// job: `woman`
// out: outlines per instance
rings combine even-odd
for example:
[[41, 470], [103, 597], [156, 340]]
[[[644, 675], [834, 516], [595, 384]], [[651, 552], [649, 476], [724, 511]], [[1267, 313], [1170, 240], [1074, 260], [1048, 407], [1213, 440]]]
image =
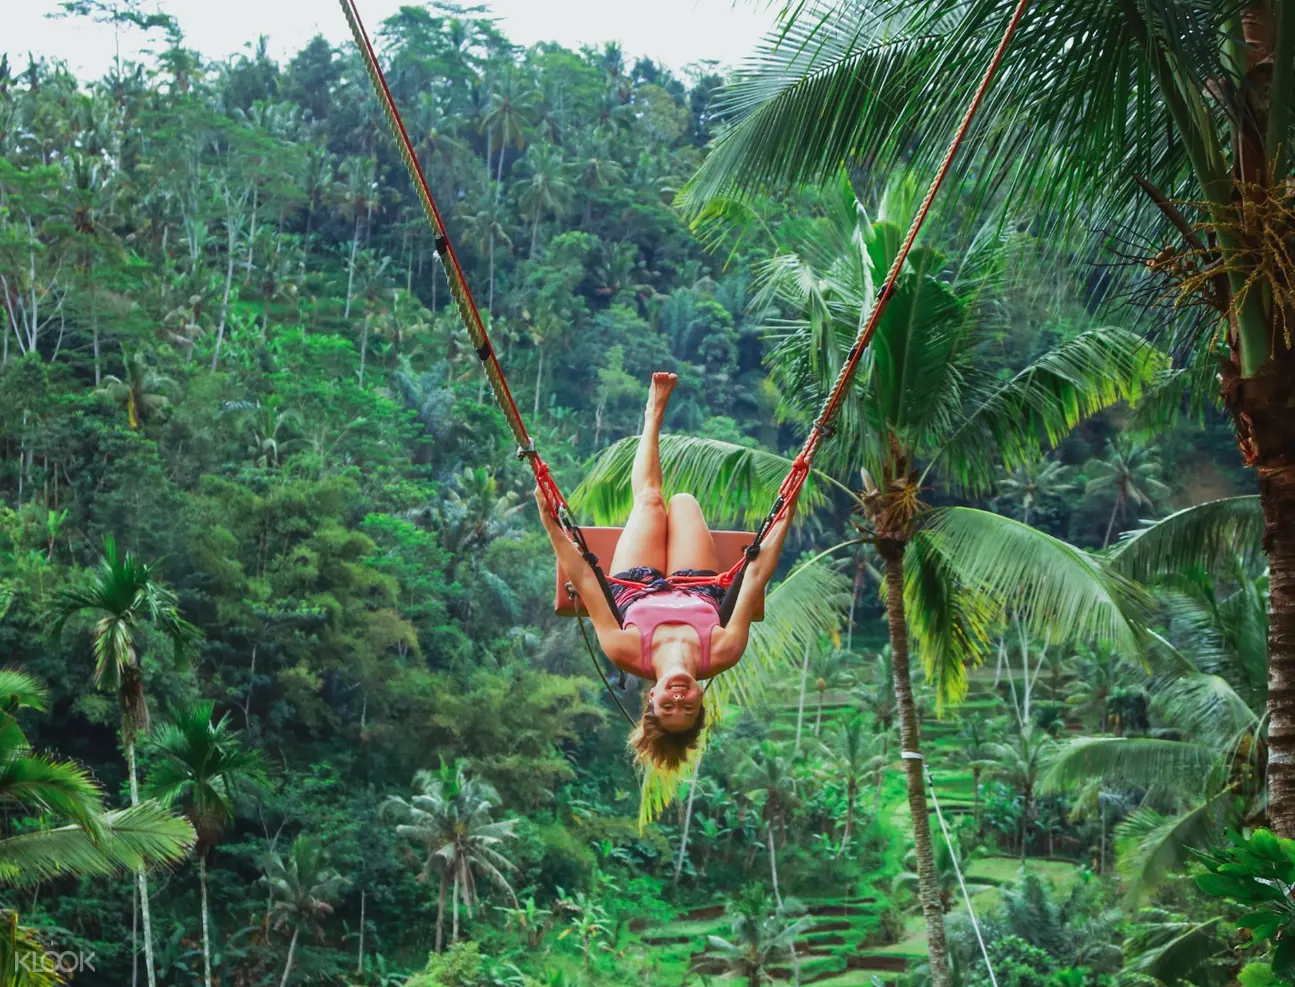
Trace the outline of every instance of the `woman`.
[[775, 570], [795, 504], [765, 537], [760, 554], [749, 564], [728, 626], [719, 627], [719, 607], [725, 591], [714, 585], [671, 588], [663, 575], [715, 575], [719, 565], [715, 545], [697, 500], [689, 494], [674, 495], [667, 506], [663, 494], [658, 435], [678, 376], [674, 373], [653, 373], [642, 432], [632, 468], [633, 506], [608, 569], [616, 578], [651, 584], [647, 588], [619, 587], [615, 598], [625, 626], [613, 614], [590, 567], [550, 513], [537, 486], [536, 496], [541, 516], [563, 569], [571, 576], [577, 592], [591, 618], [603, 650], [617, 667], [654, 683], [646, 694], [643, 716], [628, 740], [639, 759], [670, 770], [679, 766], [696, 745], [705, 722], [703, 693], [699, 683], [737, 664], [746, 646], [752, 617]]

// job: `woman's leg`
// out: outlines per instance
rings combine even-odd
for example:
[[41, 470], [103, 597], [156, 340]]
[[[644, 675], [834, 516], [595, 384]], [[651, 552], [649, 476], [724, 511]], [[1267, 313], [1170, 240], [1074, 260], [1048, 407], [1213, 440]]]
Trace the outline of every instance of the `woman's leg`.
[[670, 499], [667, 517], [668, 523], [668, 533], [666, 557], [667, 575], [684, 569], [718, 570], [719, 565], [716, 546], [699, 504], [691, 494], [677, 494]]
[[633, 462], [631, 480], [634, 503], [613, 556], [610, 572], [614, 574], [638, 566], [647, 566], [666, 572], [667, 516], [663, 494], [659, 447], [659, 434], [671, 393], [677, 383], [677, 375], [670, 373], [654, 373], [645, 412], [644, 426]]

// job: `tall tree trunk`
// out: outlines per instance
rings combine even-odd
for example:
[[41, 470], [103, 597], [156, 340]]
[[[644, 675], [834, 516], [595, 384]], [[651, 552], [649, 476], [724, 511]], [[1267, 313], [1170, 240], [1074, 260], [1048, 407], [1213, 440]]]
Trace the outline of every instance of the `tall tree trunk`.
[[806, 695], [808, 668], [811, 650], [810, 646], [807, 642], [802, 663], [795, 743], [796, 750], [800, 749], [802, 731], [804, 707]]
[[364, 946], [367, 890], [362, 888], [360, 921], [357, 963], [357, 974], [363, 974]]
[[531, 242], [530, 246], [529, 259], [534, 261], [537, 250], [538, 225], [540, 218], [540, 208], [538, 203], [533, 218]]
[[821, 688], [818, 691], [818, 701], [814, 731], [815, 737], [819, 737], [821, 732], [821, 726], [825, 693], [825, 689]]
[[[925, 795], [922, 759], [906, 756], [903, 761], [913, 828], [920, 896], [928, 937], [929, 964], [932, 987], [951, 987], [939, 882], [934, 863], [929, 817]], [[885, 565], [887, 619], [893, 658], [893, 681], [901, 732], [902, 751], [906, 754], [920, 754], [920, 736], [912, 691], [908, 649], [908, 635], [903, 595], [904, 580], [903, 563], [904, 542], [896, 539], [884, 539], [877, 543]]]
[[[151, 918], [146, 870], [141, 865], [136, 872], [136, 881], [138, 889], [142, 922], [147, 987], [157, 987], [151, 932]], [[135, 744], [133, 739], [126, 744], [127, 752], [131, 803], [134, 808], [139, 805], [139, 792], [135, 751]]]
[[446, 869], [442, 866], [438, 893], [435, 950], [438, 954], [442, 952], [446, 885]]
[[544, 365], [544, 352], [543, 341], [537, 346], [538, 354], [538, 362], [533, 413], [533, 418], [538, 418], [540, 410], [542, 390], [543, 371]]
[[856, 571], [853, 582], [847, 625], [846, 650], [851, 652], [855, 620], [856, 607], [862, 586], [864, 571], [863, 563], [859, 562], [856, 566]]
[[221, 306], [221, 311], [215, 347], [211, 367], [213, 371], [217, 370], [228, 314], [228, 305], [231, 292], [234, 266], [235, 231], [231, 222], [229, 229], [227, 271]]
[[1264, 522], [1264, 544], [1269, 564], [1269, 665], [1268, 669], [1269, 759], [1269, 818], [1273, 829], [1280, 837], [1295, 838], [1295, 419], [1289, 411], [1295, 399], [1295, 361], [1276, 335], [1277, 358], [1268, 360], [1253, 376], [1241, 377], [1235, 364], [1224, 368], [1223, 397], [1237, 424], [1238, 439], [1245, 461], [1256, 468]]
[[1110, 515], [1108, 521], [1103, 541], [1102, 548], [1104, 550], [1108, 548], [1112, 537], [1114, 524], [1117, 516], [1123, 504], [1123, 497], [1117, 496]]
[[851, 838], [854, 824], [855, 805], [857, 796], [857, 779], [851, 774], [847, 784], [847, 811], [845, 827], [838, 856], [843, 853]]
[[138, 981], [139, 952], [138, 947], [138, 919], [139, 909], [138, 886], [133, 884], [132, 889], [132, 938], [131, 942], [132, 960], [132, 987], [137, 987]]
[[295, 951], [295, 947], [298, 941], [300, 929], [295, 927], [291, 940], [283, 974], [278, 987], [286, 987], [288, 982], [293, 963]]
[[981, 831], [980, 802], [979, 781], [981, 772], [980, 768], [972, 768], [973, 784], [973, 821], [978, 835]]
[[459, 882], [456, 875], [453, 880], [452, 897], [452, 932], [451, 943], [457, 942], [459, 937]]
[[[783, 901], [779, 887], [772, 824], [771, 818], [766, 825], [767, 845], [769, 856], [771, 880], [775, 900], [779, 909], [783, 908]], [[793, 940], [787, 945], [791, 956], [793, 971], [793, 983], [800, 985], [798, 957]]]
[[198, 861], [199, 867], [203, 952], [204, 983], [206, 987], [212, 987], [211, 966], [211, 959], [206, 861], [206, 854], [200, 854]]
[[360, 349], [359, 384], [363, 388], [366, 365], [367, 351], [367, 343], [369, 331], [369, 317], [367, 313], [363, 322]]
[[353, 231], [353, 238], [348, 263], [348, 279], [344, 314], [344, 318], [349, 318], [353, 297], [354, 278], [356, 257], [358, 248], [360, 224], [360, 218], [357, 210]]
[[673, 886], [677, 886], [686, 856], [691, 820], [693, 813], [694, 803], [699, 781], [701, 761], [704, 750], [696, 760], [684, 817], [681, 835], [681, 842], [672, 882]]
[[99, 326], [97, 299], [97, 284], [94, 278], [92, 268], [91, 277], [91, 302], [92, 338], [95, 384], [96, 388], [101, 387], [101, 360]]
[[492, 221], [492, 228], [489, 236], [488, 253], [488, 329], [493, 325], [493, 308], [495, 277], [495, 240]]
[[1105, 871], [1105, 866], [1107, 835], [1107, 813], [1108, 809], [1106, 801], [1102, 799], [1099, 791], [1099, 799], [1101, 802], [1101, 831], [1099, 855], [1098, 868], [1098, 874], [1103, 875]]

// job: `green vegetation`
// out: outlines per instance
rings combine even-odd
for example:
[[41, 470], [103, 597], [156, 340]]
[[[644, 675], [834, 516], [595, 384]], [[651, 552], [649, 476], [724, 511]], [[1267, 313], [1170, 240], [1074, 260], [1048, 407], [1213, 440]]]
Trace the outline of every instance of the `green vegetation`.
[[[281, 66], [260, 45], [225, 61], [206, 61], [163, 10], [79, 0], [63, 8], [145, 34], [155, 53], [87, 83], [50, 58], [0, 55], [0, 398], [0, 987], [332, 984], [358, 987], [610, 987], [629, 984], [991, 985], [1023, 987], [1260, 987], [1291, 982], [1291, 615], [1290, 258], [1295, 250], [1289, 170], [1295, 19], [1278, 4], [1169, 3], [1153, 11], [1075, 0], [1026, 16], [955, 180], [914, 248], [805, 492], [781, 571], [742, 664], [715, 681], [701, 754], [679, 775], [633, 773], [616, 707], [593, 673], [576, 625], [552, 616], [552, 551], [529, 506], [531, 484], [455, 311], [427, 225], [355, 53], [317, 38]], [[479, 10], [446, 2], [402, 8], [377, 31], [383, 64], [529, 427], [584, 522], [618, 524], [629, 508], [629, 466], [651, 370], [680, 374], [662, 446], [667, 492], [693, 492], [716, 528], [761, 518], [872, 304], [945, 138], [999, 36], [1002, 4], [789, 3], [778, 43], [735, 77], [627, 60], [620, 48], [517, 47]]]

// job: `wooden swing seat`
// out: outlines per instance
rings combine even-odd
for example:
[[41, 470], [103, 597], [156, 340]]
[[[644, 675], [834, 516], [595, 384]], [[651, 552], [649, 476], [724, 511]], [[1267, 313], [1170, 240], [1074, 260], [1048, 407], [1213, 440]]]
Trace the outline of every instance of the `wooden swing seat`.
[[[753, 533], [738, 531], [712, 531], [712, 535], [717, 551], [720, 571], [727, 570], [742, 557], [744, 549], [754, 541]], [[583, 527], [583, 532], [590, 549], [603, 564], [605, 569], [610, 564], [623, 529], [618, 527]], [[578, 597], [573, 601], [566, 588], [570, 578], [559, 563], [556, 570], [554, 609], [556, 615], [562, 617], [585, 616], [587, 612]], [[763, 619], [763, 602], [752, 619], [758, 621]]]

